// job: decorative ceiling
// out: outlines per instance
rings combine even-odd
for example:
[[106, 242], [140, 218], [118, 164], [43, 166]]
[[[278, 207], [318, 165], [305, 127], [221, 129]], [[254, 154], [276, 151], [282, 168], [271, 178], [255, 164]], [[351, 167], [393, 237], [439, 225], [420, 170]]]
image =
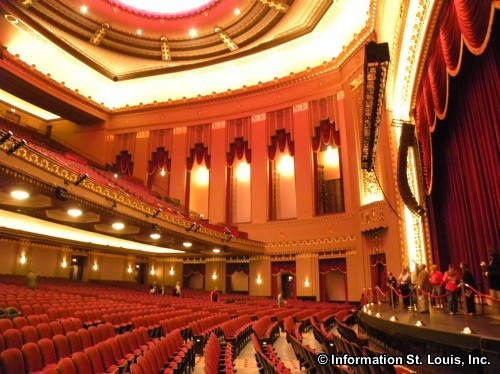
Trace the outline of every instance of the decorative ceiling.
[[49, 78], [109, 109], [209, 95], [252, 86], [290, 76], [346, 56], [366, 40], [374, 30], [377, 0], [266, 0], [164, 1], [171, 4], [182, 3], [183, 8], [163, 8], [162, 12], [145, 8], [146, 4], [163, 3], [159, 1], [134, 1], [100, 0], [85, 3], [80, 0], [8, 0], [0, 2], [0, 43], [9, 53]]

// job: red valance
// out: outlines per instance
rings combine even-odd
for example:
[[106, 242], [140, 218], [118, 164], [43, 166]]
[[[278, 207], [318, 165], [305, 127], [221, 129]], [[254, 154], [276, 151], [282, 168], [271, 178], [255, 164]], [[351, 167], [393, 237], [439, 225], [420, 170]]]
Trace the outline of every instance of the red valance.
[[344, 258], [336, 258], [332, 259], [323, 259], [319, 261], [319, 270], [320, 274], [326, 274], [331, 271], [339, 271], [343, 273], [347, 273], [346, 259]]
[[249, 149], [248, 142], [243, 139], [243, 137], [238, 137], [240, 138], [235, 138], [234, 143], [230, 143], [230, 150], [227, 154], [227, 166], [232, 167], [234, 162], [236, 158], [240, 161], [244, 156], [247, 163], [251, 164], [251, 150]]
[[121, 174], [132, 175], [133, 173], [133, 167], [134, 163], [132, 161], [132, 154], [131, 154], [126, 150], [122, 150], [120, 154], [116, 156], [116, 162], [113, 169], [117, 172]]
[[370, 256], [370, 263], [371, 267], [375, 267], [378, 265], [386, 266], [386, 257], [384, 253], [380, 253], [382, 254], [375, 254]]
[[205, 265], [204, 263], [200, 263], [198, 264], [183, 264], [183, 276], [185, 277], [189, 277], [194, 274], [199, 274], [203, 276], [205, 276]]
[[331, 122], [327, 119], [325, 119], [320, 121], [320, 125], [314, 128], [314, 135], [312, 139], [312, 146], [314, 152], [318, 152], [322, 149], [322, 145], [327, 146], [340, 146], [340, 132], [336, 130], [335, 126], [335, 122]]
[[276, 135], [271, 137], [271, 144], [268, 148], [268, 154], [269, 160], [273, 161], [275, 159], [278, 148], [280, 152], [284, 152], [287, 146], [290, 155], [294, 157], [294, 142], [291, 138], [291, 134], [287, 133], [285, 129], [281, 129], [276, 131]]
[[272, 262], [271, 265], [271, 272], [273, 276], [277, 276], [280, 274], [285, 273], [289, 273], [293, 275], [296, 275], [296, 265], [295, 261], [281, 261], [279, 262]]
[[422, 80], [417, 96], [416, 113], [417, 134], [422, 154], [422, 161], [427, 194], [432, 191], [432, 150], [431, 133], [435, 130], [436, 119], [445, 119], [447, 110], [449, 93], [449, 76], [456, 76], [460, 69], [464, 44], [470, 52], [476, 55], [482, 54], [489, 42], [496, 8], [500, 8], [500, 2], [493, 0], [447, 0], [444, 4], [439, 17], [437, 30], [431, 42]]
[[169, 152], [165, 151], [165, 147], [159, 147], [156, 151], [152, 153], [151, 159], [148, 162], [148, 174], [150, 175], [154, 174], [156, 170], [161, 170], [163, 169], [169, 172], [171, 171], [171, 160], [169, 156]]
[[226, 263], [226, 275], [227, 277], [231, 277], [234, 273], [238, 272], [242, 272], [247, 275], [249, 275], [249, 263]]
[[210, 167], [210, 162], [211, 158], [209, 154], [208, 153], [208, 147], [205, 147], [203, 143], [199, 143], [195, 144], [194, 148], [190, 150], [190, 154], [188, 158], [187, 159], [187, 167], [188, 171], [191, 171], [194, 165], [195, 159], [197, 164], [202, 164], [204, 160], [205, 161], [205, 165], [208, 170]]

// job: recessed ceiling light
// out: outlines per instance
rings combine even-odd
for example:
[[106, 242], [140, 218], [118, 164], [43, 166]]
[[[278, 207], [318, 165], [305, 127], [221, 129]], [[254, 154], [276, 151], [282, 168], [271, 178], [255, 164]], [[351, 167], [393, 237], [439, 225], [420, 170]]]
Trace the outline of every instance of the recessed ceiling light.
[[220, 249], [218, 248], [214, 248], [213, 251], [215, 253], [220, 253]]
[[113, 173], [115, 174], [113, 175], [116, 180], [118, 178], [118, 174], [117, 173]]
[[11, 197], [17, 200], [23, 200], [27, 199], [30, 195], [28, 192], [21, 190], [15, 190], [10, 193]]
[[142, 35], [142, 30], [141, 29], [137, 29], [137, 35], [140, 35], [138, 36]]
[[116, 222], [112, 224], [113, 229], [117, 230], [121, 230], [124, 229], [125, 225], [121, 222]]
[[198, 34], [196, 29], [192, 28], [189, 31], [189, 36], [192, 38], [196, 37]]
[[192, 246], [192, 243], [190, 242], [183, 242], [183, 246], [188, 248]]
[[88, 11], [88, 7], [86, 5], [82, 5], [80, 9], [80, 11], [84, 14], [86, 14]]
[[81, 216], [83, 214], [82, 210], [75, 208], [71, 208], [73, 209], [69, 209], [67, 212], [70, 216], [75, 218]]
[[157, 232], [154, 232], [150, 234], [150, 238], [156, 240], [161, 238], [161, 234]]
[[237, 8], [234, 10], [234, 14], [237, 16], [240, 15], [241, 12], [239, 8]]
[[19, 20], [14, 16], [10, 14], [5, 14], [5, 16], [4, 16], [6, 20], [13, 24], [18, 24], [19, 22]]

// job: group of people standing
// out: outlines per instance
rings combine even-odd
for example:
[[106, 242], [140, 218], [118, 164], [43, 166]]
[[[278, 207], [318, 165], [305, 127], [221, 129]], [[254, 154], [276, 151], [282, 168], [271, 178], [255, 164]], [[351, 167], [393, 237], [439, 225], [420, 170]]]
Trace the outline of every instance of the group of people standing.
[[[458, 301], [462, 290], [460, 286], [461, 282], [475, 289], [478, 287], [467, 263], [462, 262], [458, 271], [452, 263], [444, 274], [433, 264], [428, 272], [425, 264], [415, 265], [415, 269], [411, 273], [408, 268], [404, 268], [397, 279], [389, 271], [387, 279], [387, 285], [391, 291], [390, 302], [397, 306], [399, 298], [397, 292], [398, 288], [402, 298], [404, 307], [413, 310], [423, 313], [429, 313], [429, 304], [438, 309], [444, 309], [444, 299], [446, 299], [448, 312], [452, 315], [458, 313]], [[489, 264], [481, 263], [482, 270], [489, 282], [491, 296], [497, 300], [500, 295], [500, 256], [490, 247], [489, 252]], [[468, 287], [464, 287], [464, 294], [465, 306], [464, 311], [471, 315], [476, 313], [474, 298], [474, 292]], [[495, 311], [497, 314], [500, 306], [497, 302]], [[431, 303], [429, 303], [429, 293], [431, 297]], [[424, 292], [418, 292], [419, 288]]]
[[[149, 293], [153, 295], [156, 294], [163, 295], [161, 296], [165, 296], [167, 295], [167, 291], [165, 285], [162, 284], [161, 287], [157, 287], [156, 282], [152, 282], [154, 283], [150, 286]], [[179, 282], [175, 282], [177, 283], [172, 287], [172, 296], [175, 297], [181, 297], [181, 287]]]

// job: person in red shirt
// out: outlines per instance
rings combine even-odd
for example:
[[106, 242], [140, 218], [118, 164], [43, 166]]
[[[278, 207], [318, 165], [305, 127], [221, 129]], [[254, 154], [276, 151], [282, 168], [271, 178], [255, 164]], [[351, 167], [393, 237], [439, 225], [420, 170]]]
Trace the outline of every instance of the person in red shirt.
[[456, 270], [455, 271], [455, 266], [450, 264], [448, 270], [443, 277], [443, 281], [445, 285], [445, 289], [447, 293], [448, 308], [450, 315], [456, 314], [458, 311], [458, 291], [457, 293], [458, 284], [460, 280], [460, 276]]
[[431, 300], [432, 305], [436, 308], [443, 309], [443, 298], [434, 298], [442, 295], [443, 274], [434, 263], [431, 267], [430, 277], [430, 281], [432, 289], [431, 290], [431, 294], [433, 297]]

